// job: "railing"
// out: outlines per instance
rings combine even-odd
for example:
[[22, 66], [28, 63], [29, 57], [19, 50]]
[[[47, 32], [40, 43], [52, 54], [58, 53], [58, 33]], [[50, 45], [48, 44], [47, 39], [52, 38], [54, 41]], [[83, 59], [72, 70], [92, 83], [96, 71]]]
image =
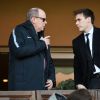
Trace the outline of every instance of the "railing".
[[[38, 90], [34, 91], [0, 91], [0, 100], [48, 100], [49, 97], [54, 93], [59, 93], [65, 95], [67, 97], [70, 93], [74, 91], [75, 90]], [[89, 90], [93, 98], [93, 100], [100, 100], [100, 90]]]
[[36, 100], [35, 91], [0, 91], [0, 100]]
[[67, 96], [73, 91], [75, 90], [37, 90], [36, 92], [37, 96], [37, 100], [48, 100], [49, 97], [54, 93], [59, 93], [64, 95]]
[[[53, 59], [73, 59], [74, 55], [73, 54], [72, 47], [70, 46], [51, 46], [51, 55]], [[9, 51], [9, 50], [8, 46], [0, 46], [0, 53], [8, 53]]]

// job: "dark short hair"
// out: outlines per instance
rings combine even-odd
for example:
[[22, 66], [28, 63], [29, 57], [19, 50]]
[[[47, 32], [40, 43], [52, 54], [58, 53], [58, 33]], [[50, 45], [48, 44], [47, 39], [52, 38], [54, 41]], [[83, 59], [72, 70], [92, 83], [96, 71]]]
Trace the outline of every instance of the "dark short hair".
[[89, 91], [85, 89], [78, 89], [80, 90], [76, 90], [70, 94], [69, 95], [67, 99], [68, 100], [92, 100], [92, 97]]
[[91, 10], [87, 8], [82, 8], [84, 9], [78, 9], [73, 12], [76, 17], [77, 14], [81, 14], [81, 13], [86, 17], [84, 18], [91, 17], [91, 21], [93, 25], [94, 24], [95, 16], [94, 17], [94, 12]]

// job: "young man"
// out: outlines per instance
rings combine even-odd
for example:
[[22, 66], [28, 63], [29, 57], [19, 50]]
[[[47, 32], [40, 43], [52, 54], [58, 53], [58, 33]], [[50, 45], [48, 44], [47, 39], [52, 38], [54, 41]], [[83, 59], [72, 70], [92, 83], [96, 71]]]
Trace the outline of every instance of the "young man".
[[100, 89], [100, 41], [99, 43], [100, 39], [100, 28], [96, 28], [94, 25], [94, 21], [95, 17], [93, 11], [87, 8], [85, 9], [79, 9], [75, 11], [74, 12], [76, 23], [76, 25], [81, 33], [80, 35], [73, 40], [73, 44], [74, 60], [74, 74], [75, 84], [78, 89], [83, 88], [96, 89]]
[[44, 11], [42, 9], [38, 8], [32, 8], [28, 11], [27, 16], [27, 21], [21, 24], [16, 26], [13, 30], [9, 40], [9, 48], [10, 52], [9, 67], [9, 90], [34, 90], [51, 89], [54, 85], [55, 87], [55, 69], [51, 58], [49, 44], [50, 46], [50, 36], [46, 36], [45, 38], [43, 33], [46, 23], [47, 25], [46, 19], [46, 15]]

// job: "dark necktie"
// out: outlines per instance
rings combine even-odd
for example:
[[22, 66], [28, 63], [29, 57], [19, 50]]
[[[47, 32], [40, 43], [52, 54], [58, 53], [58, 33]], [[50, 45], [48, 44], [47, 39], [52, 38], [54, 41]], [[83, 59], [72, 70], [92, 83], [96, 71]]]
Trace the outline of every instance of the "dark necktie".
[[93, 58], [92, 57], [89, 44], [90, 42], [89, 41], [89, 37], [88, 37], [90, 33], [88, 33], [85, 35], [87, 40], [86, 45], [87, 56], [88, 58], [88, 63], [93, 72], [95, 71]]
[[85, 35], [87, 40], [86, 44], [87, 54], [88, 52], [91, 56], [90, 46], [89, 45], [90, 41], [89, 43], [89, 38], [88, 37], [90, 33], [88, 33]]

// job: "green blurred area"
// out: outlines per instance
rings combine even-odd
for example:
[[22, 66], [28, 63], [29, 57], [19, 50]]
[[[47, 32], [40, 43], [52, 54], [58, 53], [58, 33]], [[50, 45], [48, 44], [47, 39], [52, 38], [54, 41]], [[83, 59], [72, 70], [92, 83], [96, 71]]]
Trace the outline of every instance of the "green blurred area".
[[56, 66], [55, 69], [57, 74], [58, 72], [65, 73], [66, 74], [74, 72], [73, 71], [73, 67], [71, 65], [70, 67], [66, 66]]

